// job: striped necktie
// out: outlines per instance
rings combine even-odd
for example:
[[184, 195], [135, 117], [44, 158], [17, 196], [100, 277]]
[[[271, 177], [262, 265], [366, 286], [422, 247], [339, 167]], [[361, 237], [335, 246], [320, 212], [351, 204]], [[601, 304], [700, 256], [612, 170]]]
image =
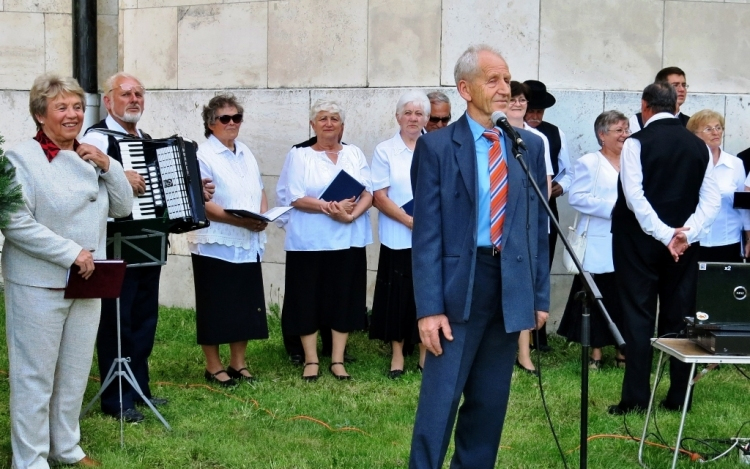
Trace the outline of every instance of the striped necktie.
[[506, 159], [503, 157], [500, 142], [500, 135], [498, 130], [494, 129], [483, 132], [483, 136], [492, 143], [489, 153], [490, 197], [490, 236], [493, 246], [500, 250], [502, 246], [502, 237], [508, 189], [507, 180], [508, 173]]

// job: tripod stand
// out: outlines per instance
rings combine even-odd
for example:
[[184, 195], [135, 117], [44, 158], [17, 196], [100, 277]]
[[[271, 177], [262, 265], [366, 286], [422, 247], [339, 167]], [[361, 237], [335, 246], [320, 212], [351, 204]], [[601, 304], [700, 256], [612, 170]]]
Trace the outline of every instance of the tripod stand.
[[[120, 414], [120, 432], [121, 446], [124, 446], [124, 423], [123, 410], [122, 379], [126, 381], [169, 431], [171, 427], [150, 401], [143, 393], [129, 365], [130, 357], [122, 357], [120, 302], [119, 296], [116, 300], [117, 350], [117, 357], [113, 362], [98, 392], [81, 413], [80, 418], [83, 418], [108, 387], [117, 379], [119, 390]], [[134, 268], [158, 265], [163, 265], [167, 262], [164, 257], [167, 233], [143, 228], [141, 231], [147, 234], [124, 236], [118, 232], [106, 241], [108, 245], [113, 244], [114, 258], [118, 259], [122, 257], [122, 248], [123, 244], [143, 255], [148, 261], [134, 264], [128, 264], [127, 268]], [[161, 246], [160, 253], [158, 258], [135, 245], [132, 241], [142, 240], [149, 238], [161, 238]]]

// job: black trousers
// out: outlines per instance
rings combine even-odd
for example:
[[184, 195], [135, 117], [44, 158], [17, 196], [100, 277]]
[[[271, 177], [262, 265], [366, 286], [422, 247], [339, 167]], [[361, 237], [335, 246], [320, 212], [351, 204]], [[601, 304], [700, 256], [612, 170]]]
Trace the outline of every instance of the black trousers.
[[[127, 268], [120, 299], [120, 305], [122, 357], [130, 357], [129, 365], [139, 386], [146, 397], [150, 398], [148, 359], [153, 348], [158, 318], [158, 302], [160, 266]], [[103, 381], [117, 355], [117, 343], [116, 300], [102, 300], [102, 312], [97, 339], [97, 349], [100, 374]], [[101, 407], [103, 412], [110, 414], [118, 414], [120, 409], [118, 381], [117, 378], [104, 392], [101, 397]], [[123, 410], [133, 408], [135, 403], [141, 399], [123, 378]]]
[[[685, 326], [684, 317], [693, 314], [695, 307], [698, 256], [700, 247], [697, 243], [688, 248], [679, 261], [675, 262], [664, 245], [645, 233], [631, 234], [613, 233], [613, 257], [623, 316], [623, 335], [626, 345], [627, 366], [625, 370], [620, 407], [627, 409], [638, 407], [647, 409], [650, 395], [649, 381], [652, 368], [653, 350], [650, 341], [655, 327], [658, 298], [659, 306], [658, 336], [669, 334], [682, 335]], [[676, 407], [683, 404], [691, 365], [670, 358], [670, 386], [667, 396], [667, 403]]]

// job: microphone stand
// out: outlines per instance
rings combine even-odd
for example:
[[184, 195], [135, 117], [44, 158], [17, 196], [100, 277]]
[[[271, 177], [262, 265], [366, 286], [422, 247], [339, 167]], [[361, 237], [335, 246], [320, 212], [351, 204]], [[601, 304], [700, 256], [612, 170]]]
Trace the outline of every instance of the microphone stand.
[[612, 320], [602, 301], [602, 296], [589, 272], [584, 270], [581, 261], [577, 257], [561, 228], [558, 221], [554, 216], [544, 195], [534, 179], [519, 149], [519, 142], [521, 138], [517, 135], [511, 135], [512, 145], [512, 153], [521, 166], [549, 217], [551, 223], [555, 230], [559, 234], [565, 248], [570, 254], [579, 272], [578, 276], [582, 282], [584, 290], [576, 294], [575, 298], [582, 302], [583, 310], [581, 325], [581, 397], [580, 410], [581, 414], [580, 435], [580, 469], [587, 469], [588, 408], [588, 386], [589, 376], [588, 359], [590, 351], [590, 302], [593, 301], [607, 323], [608, 327], [616, 342], [619, 349], [624, 350], [625, 343], [617, 327]]

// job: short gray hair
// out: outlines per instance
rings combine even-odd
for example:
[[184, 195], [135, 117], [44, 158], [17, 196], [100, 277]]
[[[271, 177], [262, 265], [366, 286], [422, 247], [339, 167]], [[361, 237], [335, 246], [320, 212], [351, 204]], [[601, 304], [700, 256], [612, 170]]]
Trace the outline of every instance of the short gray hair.
[[450, 100], [446, 94], [440, 91], [434, 91], [427, 94], [429, 100], [432, 105], [439, 103], [443, 103], [450, 104]]
[[309, 114], [309, 120], [314, 121], [316, 117], [319, 112], [328, 112], [332, 114], [338, 114], [342, 124], [345, 120], [345, 112], [339, 103], [333, 100], [323, 99], [319, 99], [311, 106]]
[[238, 114], [244, 114], [244, 109], [237, 98], [232, 93], [221, 93], [216, 95], [210, 100], [208, 104], [203, 107], [202, 113], [202, 117], [204, 125], [204, 134], [207, 139], [214, 132], [208, 127], [216, 122], [216, 112], [225, 107], [236, 107]]
[[43, 129], [36, 116], [45, 116], [47, 111], [48, 102], [61, 95], [69, 94], [77, 96], [80, 99], [82, 108], [85, 112], [85, 95], [83, 90], [75, 78], [69, 77], [61, 77], [55, 74], [43, 74], [35, 79], [30, 91], [29, 100], [29, 110], [38, 130]]
[[401, 95], [397, 104], [396, 113], [399, 116], [403, 115], [404, 109], [407, 105], [413, 103], [421, 107], [425, 115], [429, 115], [431, 110], [431, 104], [428, 97], [424, 93], [423, 91], [417, 90], [410, 90]]
[[621, 112], [614, 110], [609, 110], [601, 113], [596, 119], [594, 124], [595, 130], [595, 135], [598, 143], [601, 147], [602, 142], [599, 136], [600, 133], [607, 133], [610, 126], [623, 121], [628, 121], [628, 118]]
[[479, 72], [479, 54], [482, 52], [489, 52], [505, 60], [501, 54], [494, 48], [486, 44], [471, 45], [457, 60], [454, 70], [454, 78], [456, 85], [462, 80], [469, 80], [475, 77]]
[[132, 79], [138, 82], [142, 87], [143, 85], [140, 79], [139, 79], [133, 75], [123, 71], [121, 71], [109, 77], [104, 83], [104, 87], [103, 89], [105, 94], [108, 94], [113, 88], [114, 84], [118, 79], [123, 78], [127, 78]]

